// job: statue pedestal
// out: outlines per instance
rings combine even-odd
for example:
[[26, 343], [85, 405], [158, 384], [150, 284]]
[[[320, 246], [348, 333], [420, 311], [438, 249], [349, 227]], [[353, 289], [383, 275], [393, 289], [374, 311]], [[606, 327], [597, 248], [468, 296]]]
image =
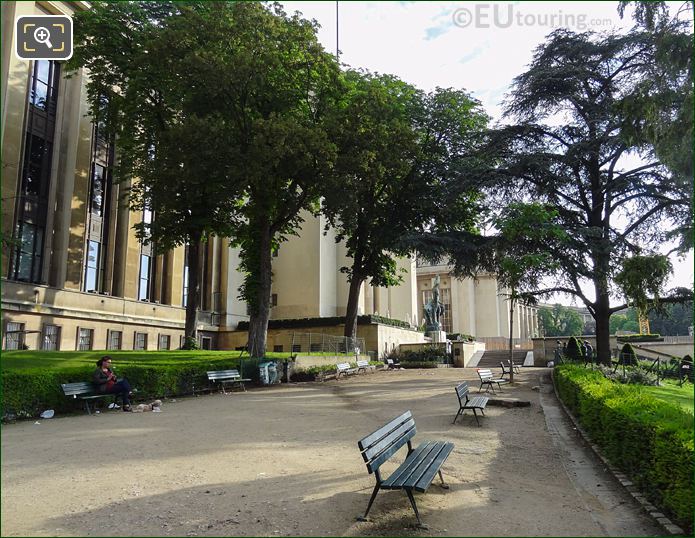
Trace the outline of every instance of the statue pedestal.
[[426, 334], [431, 337], [433, 343], [438, 343], [447, 342], [446, 333], [445, 331], [431, 331]]

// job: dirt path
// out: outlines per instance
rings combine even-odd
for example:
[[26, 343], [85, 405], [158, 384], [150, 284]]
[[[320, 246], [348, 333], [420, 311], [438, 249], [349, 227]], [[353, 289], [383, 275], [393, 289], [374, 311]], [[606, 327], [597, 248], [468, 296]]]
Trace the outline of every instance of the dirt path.
[[[114, 411], [92, 416], [75, 416], [3, 426], [2, 434], [2, 536], [169, 536], [315, 536], [423, 535], [432, 536], [655, 536], [662, 532], [597, 465], [591, 454], [577, 451], [567, 420], [554, 412], [554, 397], [540, 381], [545, 369], [524, 369], [516, 386], [504, 388], [504, 396], [531, 401], [530, 408], [489, 407], [479, 428], [470, 414], [451, 425], [457, 407], [453, 388], [458, 381], [475, 378], [475, 370], [439, 369], [368, 374], [325, 383], [308, 383], [165, 402], [162, 413], [128, 414]], [[381, 492], [374, 503], [370, 522], [360, 523], [354, 519], [364, 511], [373, 485], [356, 446], [357, 440], [409, 408], [413, 412], [418, 430], [415, 441], [429, 439], [453, 440], [455, 448], [442, 470], [452, 489], [444, 491], [435, 484], [417, 500], [424, 521], [430, 525], [429, 532], [413, 528], [415, 520], [404, 492]]]

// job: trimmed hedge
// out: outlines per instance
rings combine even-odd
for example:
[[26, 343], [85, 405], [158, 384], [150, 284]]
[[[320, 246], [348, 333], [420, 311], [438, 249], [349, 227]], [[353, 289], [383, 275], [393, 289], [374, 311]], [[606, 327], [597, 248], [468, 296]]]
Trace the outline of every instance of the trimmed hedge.
[[560, 397], [612, 463], [625, 472], [649, 499], [690, 532], [692, 532], [693, 496], [693, 417], [675, 405], [660, 400], [644, 392], [640, 386], [619, 384], [606, 379], [600, 372], [573, 365], [557, 366], [554, 372], [555, 383]]
[[[323, 317], [321, 318], [307, 318], [289, 319], [269, 320], [268, 325], [268, 329], [285, 329], [315, 327], [334, 327], [345, 323], [345, 317]], [[399, 320], [376, 315], [364, 315], [356, 317], [358, 325], [380, 324], [403, 328], [411, 330], [415, 330], [406, 322]], [[247, 331], [249, 327], [249, 321], [242, 321], [238, 323], [237, 330], [243, 331]]]
[[617, 341], [621, 343], [628, 342], [632, 342], [636, 343], [641, 342], [647, 342], [664, 341], [663, 337], [659, 334], [632, 334], [630, 335], [625, 335], [617, 336]]
[[[60, 385], [64, 383], [90, 381], [96, 366], [63, 368], [47, 368], [3, 369], [0, 375], [0, 382], [2, 389], [2, 417], [12, 414], [18, 417], [36, 417], [42, 410], [53, 409], [58, 413], [75, 411], [82, 405], [82, 401], [66, 397], [63, 393]], [[207, 370], [239, 369], [242, 359], [234, 358], [222, 358], [156, 365], [120, 364], [116, 372], [120, 378], [126, 377], [132, 386], [138, 390], [136, 397], [143, 400], [190, 394], [194, 383], [198, 389], [208, 385]], [[269, 359], [258, 359], [243, 358], [243, 375], [255, 382], [259, 381], [258, 363]]]

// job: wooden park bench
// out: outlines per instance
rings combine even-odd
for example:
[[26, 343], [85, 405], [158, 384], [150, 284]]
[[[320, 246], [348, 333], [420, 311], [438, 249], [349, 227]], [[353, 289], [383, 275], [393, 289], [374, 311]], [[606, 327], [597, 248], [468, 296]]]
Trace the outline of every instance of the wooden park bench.
[[486, 391], [487, 393], [492, 387], [493, 393], [495, 392], [494, 385], [496, 383], [501, 392], [501, 385], [510, 382], [506, 379], [502, 378], [495, 378], [491, 370], [489, 369], [477, 369], [477, 372], [480, 379], [480, 385], [479, 392], [482, 391], [483, 384], [487, 386]]
[[338, 377], [342, 374], [346, 376], [349, 375], [357, 373], [358, 369], [356, 368], [352, 368], [350, 364], [348, 363], [340, 363], [336, 365], [337, 371], [336, 377]]
[[488, 402], [489, 398], [485, 396], [476, 396], [471, 398], [469, 395], [469, 387], [467, 382], [463, 382], [455, 387], [456, 394], [459, 402], [459, 409], [452, 423], [453, 425], [455, 423], [459, 415], [463, 413], [465, 409], [471, 409], [479, 427], [480, 425], [477, 415], [477, 410], [480, 410], [482, 415], [484, 416], [484, 410]]
[[374, 371], [376, 367], [372, 365], [369, 364], [369, 361], [365, 360], [358, 360], [357, 363], [357, 373], [361, 372], [359, 371], [364, 371], [365, 373], [370, 371]]
[[[422, 524], [412, 491], [424, 492], [428, 489], [436, 474], [439, 474], [444, 489], [448, 489], [441, 472], [441, 467], [453, 449], [453, 443], [438, 441], [425, 441], [413, 450], [411, 440], [416, 432], [415, 422], [410, 411], [407, 411], [400, 416], [395, 418], [374, 432], [360, 440], [358, 444], [369, 473], [375, 475], [376, 483], [364, 516], [358, 518], [359, 521], [368, 521], [367, 516], [379, 489], [394, 490], [401, 489], [405, 491], [411, 503], [418, 522], [418, 527], [428, 529], [426, 525]], [[408, 452], [405, 461], [384, 480], [380, 473], [380, 466], [391, 458], [402, 447], [407, 444]]]
[[65, 383], [60, 385], [65, 395], [74, 399], [79, 399], [83, 401], [85, 408], [90, 416], [92, 412], [90, 405], [90, 401], [92, 401], [103, 398], [114, 398], [114, 403], [119, 395], [111, 393], [100, 393], [92, 382], [76, 382], [74, 383]]
[[244, 383], [252, 381], [250, 379], [241, 377], [237, 369], [231, 369], [229, 370], [207, 371], [207, 378], [214, 383], [219, 382], [222, 387], [222, 392], [226, 395], [225, 385], [230, 384], [237, 384], [242, 390], [246, 391]]

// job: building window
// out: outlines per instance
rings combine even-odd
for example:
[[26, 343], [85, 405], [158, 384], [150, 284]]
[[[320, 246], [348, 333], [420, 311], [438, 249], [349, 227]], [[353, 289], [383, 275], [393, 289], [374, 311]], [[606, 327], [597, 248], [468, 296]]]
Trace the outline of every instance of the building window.
[[[140, 267], [138, 293], [138, 300], [144, 301], [148, 301], [152, 300], [152, 286], [154, 279], [154, 262], [153, 247], [146, 237], [141, 245]], [[145, 233], [149, 236], [148, 230], [153, 220], [153, 213], [147, 206], [143, 211], [142, 221], [145, 226]]]
[[41, 349], [49, 351], [50, 350], [57, 351], [60, 347], [60, 327], [55, 325], [47, 325], [43, 325], [41, 344]]
[[82, 328], [78, 328], [78, 344], [77, 349], [81, 351], [92, 350], [93, 334], [93, 329]]
[[139, 287], [138, 292], [138, 299], [142, 301], [149, 300], [150, 296], [151, 259], [151, 257], [141, 253], [140, 262]]
[[283, 352], [283, 345], [274, 345], [273, 350], [275, 352]]
[[161, 334], [159, 335], [158, 348], [160, 350], [169, 350], [170, 348], [170, 335], [165, 335]]
[[183, 279], [182, 302], [182, 306], [185, 307], [187, 306], [188, 294], [189, 274], [188, 259], [188, 245], [186, 245], [184, 251], [184, 258]]
[[278, 303], [278, 295], [274, 293], [272, 294], [271, 295], [271, 302], [270, 306], [272, 307], [276, 307]]
[[301, 352], [301, 344], [293, 344], [292, 347], [292, 352], [294, 353]]
[[48, 198], [56, 114], [56, 104], [60, 66], [56, 61], [38, 60], [33, 62], [28, 99], [27, 118], [20, 186], [16, 203], [16, 219], [14, 229], [14, 237], [16, 241], [9, 267], [9, 278], [15, 280], [40, 283], [42, 279], [42, 268], [46, 221], [48, 210]]
[[203, 336], [202, 338], [201, 336], [201, 349], [206, 350], [211, 350], [212, 348], [212, 338], [207, 336]]
[[88, 241], [88, 245], [86, 257], [85, 278], [85, 291], [98, 291], [98, 281], [100, 261], [100, 255], [101, 245], [95, 241]]
[[107, 349], [110, 350], [120, 350], [122, 347], [122, 331], [108, 330]]
[[136, 332], [134, 340], [134, 350], [147, 350], [147, 333]]
[[17, 350], [24, 349], [25, 345], [25, 340], [24, 323], [9, 322], [6, 324], [5, 343], [5, 350]]

